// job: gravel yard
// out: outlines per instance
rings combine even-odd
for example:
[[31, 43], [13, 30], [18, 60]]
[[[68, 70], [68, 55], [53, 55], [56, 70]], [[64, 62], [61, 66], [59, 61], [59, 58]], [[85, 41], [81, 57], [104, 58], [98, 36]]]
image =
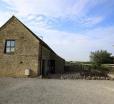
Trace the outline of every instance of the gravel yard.
[[114, 81], [96, 80], [62, 80], [46, 79], [28, 78], [0, 78], [0, 104], [114, 104]]

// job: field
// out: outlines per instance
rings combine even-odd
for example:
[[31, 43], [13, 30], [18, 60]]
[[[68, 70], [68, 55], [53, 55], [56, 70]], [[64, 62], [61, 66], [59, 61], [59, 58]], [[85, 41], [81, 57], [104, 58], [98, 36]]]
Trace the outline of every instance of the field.
[[46, 79], [28, 78], [0, 78], [0, 104], [114, 104], [114, 81], [100, 80], [64, 80]]

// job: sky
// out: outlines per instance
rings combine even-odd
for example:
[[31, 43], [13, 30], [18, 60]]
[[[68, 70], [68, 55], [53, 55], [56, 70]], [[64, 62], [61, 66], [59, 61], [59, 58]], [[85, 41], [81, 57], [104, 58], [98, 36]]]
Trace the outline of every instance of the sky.
[[13, 14], [29, 28], [38, 36], [50, 46], [57, 54], [63, 58], [68, 61], [89, 61], [89, 56], [91, 51], [101, 50], [106, 50], [114, 55], [114, 47], [111, 45], [114, 45], [114, 0], [0, 0], [0, 26], [2, 26]]

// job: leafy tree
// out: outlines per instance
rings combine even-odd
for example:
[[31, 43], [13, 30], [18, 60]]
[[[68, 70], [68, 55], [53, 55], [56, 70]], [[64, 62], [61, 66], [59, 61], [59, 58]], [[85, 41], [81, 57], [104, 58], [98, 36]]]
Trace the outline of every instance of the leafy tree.
[[110, 53], [105, 50], [97, 50], [99, 51], [91, 52], [90, 57], [91, 62], [96, 65], [99, 66], [102, 64], [104, 64], [111, 63], [112, 59], [111, 58], [111, 53]]

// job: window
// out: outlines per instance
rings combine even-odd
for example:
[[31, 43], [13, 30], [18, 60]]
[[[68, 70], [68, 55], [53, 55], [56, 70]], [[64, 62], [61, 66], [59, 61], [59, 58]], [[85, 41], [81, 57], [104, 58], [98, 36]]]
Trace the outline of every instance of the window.
[[5, 53], [14, 53], [15, 49], [15, 40], [6, 40], [5, 45]]

